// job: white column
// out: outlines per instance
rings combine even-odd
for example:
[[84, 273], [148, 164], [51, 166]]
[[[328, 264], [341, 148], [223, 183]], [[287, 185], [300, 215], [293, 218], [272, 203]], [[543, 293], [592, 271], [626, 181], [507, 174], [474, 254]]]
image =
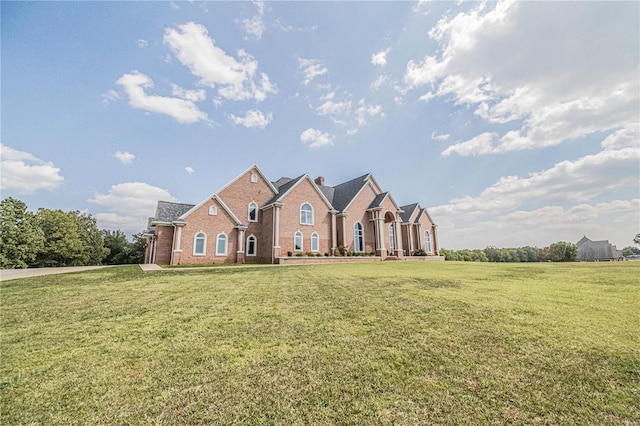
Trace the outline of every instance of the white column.
[[274, 209], [275, 222], [274, 231], [274, 248], [278, 247], [279, 249], [280, 245], [280, 206], [275, 204]]
[[332, 243], [331, 250], [331, 255], [334, 255], [335, 250], [337, 246], [337, 234], [336, 215], [337, 211], [333, 210], [331, 210], [331, 239]]

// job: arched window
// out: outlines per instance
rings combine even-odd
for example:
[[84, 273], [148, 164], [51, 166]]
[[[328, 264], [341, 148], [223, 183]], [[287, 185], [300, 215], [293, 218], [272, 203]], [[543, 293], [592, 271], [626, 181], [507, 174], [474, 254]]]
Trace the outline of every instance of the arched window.
[[430, 253], [432, 252], [431, 248], [431, 244], [430, 233], [427, 231], [425, 231], [424, 234], [425, 252]]
[[307, 225], [313, 225], [313, 210], [312, 206], [308, 203], [305, 203], [301, 205], [300, 212], [300, 224]]
[[316, 252], [319, 251], [319, 237], [317, 233], [315, 232], [313, 232], [311, 236], [311, 248], [312, 252]]
[[221, 233], [217, 235], [216, 251], [216, 255], [219, 256], [223, 256], [227, 254], [227, 238], [226, 234], [222, 233]]
[[297, 231], [294, 235], [294, 251], [302, 251], [303, 249], [303, 236], [301, 232]]
[[197, 256], [202, 256], [206, 254], [206, 235], [202, 232], [198, 232], [194, 237], [194, 247], [193, 254]]
[[256, 256], [256, 252], [257, 242], [256, 237], [252, 235], [251, 235], [247, 238], [246, 247], [246, 255], [249, 256]]
[[357, 252], [363, 252], [364, 250], [363, 225], [359, 222], [354, 223], [354, 251]]
[[258, 220], [258, 207], [256, 203], [255, 202], [251, 202], [248, 207], [248, 221], [251, 222], [257, 222]]
[[390, 254], [394, 254], [395, 248], [394, 233], [393, 224], [390, 224], [388, 228], [389, 246], [389, 252]]

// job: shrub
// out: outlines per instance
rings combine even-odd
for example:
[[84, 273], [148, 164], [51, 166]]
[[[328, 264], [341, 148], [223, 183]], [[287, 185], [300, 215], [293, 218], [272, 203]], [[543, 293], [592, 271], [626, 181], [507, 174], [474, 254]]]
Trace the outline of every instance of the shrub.
[[325, 257], [329, 257], [329, 253], [325, 252], [324, 255]]
[[427, 256], [427, 253], [422, 249], [420, 249], [416, 251], [414, 255], [417, 256]]
[[288, 251], [287, 254], [288, 257], [292, 257], [292, 252], [290, 251]]

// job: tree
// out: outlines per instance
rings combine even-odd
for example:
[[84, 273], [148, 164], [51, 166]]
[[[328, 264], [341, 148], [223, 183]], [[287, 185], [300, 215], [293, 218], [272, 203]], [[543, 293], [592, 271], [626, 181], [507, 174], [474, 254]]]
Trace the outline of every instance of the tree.
[[84, 265], [100, 265], [105, 257], [109, 254], [109, 250], [104, 245], [103, 234], [97, 227], [96, 219], [90, 215], [86, 214], [81, 214], [77, 211], [75, 212], [69, 212], [70, 215], [74, 215], [79, 229], [79, 233], [83, 242], [84, 248], [81, 262]]
[[27, 207], [25, 203], [19, 200], [10, 197], [0, 202], [0, 267], [3, 269], [25, 268], [35, 260], [38, 253], [44, 246], [44, 235], [38, 224], [34, 214], [27, 211]]
[[561, 241], [552, 244], [549, 248], [550, 255], [550, 259], [555, 262], [565, 262], [576, 261], [578, 257], [578, 250], [576, 244]]
[[640, 232], [639, 234], [635, 234], [637, 235], [635, 236], [633, 241], [635, 242], [633, 243], [640, 245]]
[[627, 247], [625, 247], [622, 252], [625, 257], [627, 256], [636, 255], [640, 254], [640, 248], [631, 246]]

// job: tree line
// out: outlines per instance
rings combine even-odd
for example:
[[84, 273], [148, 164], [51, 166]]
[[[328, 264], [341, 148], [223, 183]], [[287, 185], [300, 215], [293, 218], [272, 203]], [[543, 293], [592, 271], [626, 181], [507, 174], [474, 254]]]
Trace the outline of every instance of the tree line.
[[462, 250], [450, 250], [444, 249], [440, 250], [440, 254], [445, 256], [445, 260], [460, 261], [501, 262], [572, 262], [578, 260], [578, 249], [576, 244], [561, 241], [552, 244], [548, 247], [540, 248], [530, 246], [515, 248], [499, 248], [491, 246], [482, 249], [470, 250], [466, 249]]
[[91, 265], [130, 264], [143, 263], [146, 242], [143, 233], [134, 234], [132, 243], [128, 241], [123, 231], [99, 230], [95, 218], [88, 214], [77, 211], [66, 211], [41, 208], [35, 213], [28, 211], [25, 202], [10, 197], [0, 201], [0, 268], [5, 269], [36, 267], [80, 266]]

